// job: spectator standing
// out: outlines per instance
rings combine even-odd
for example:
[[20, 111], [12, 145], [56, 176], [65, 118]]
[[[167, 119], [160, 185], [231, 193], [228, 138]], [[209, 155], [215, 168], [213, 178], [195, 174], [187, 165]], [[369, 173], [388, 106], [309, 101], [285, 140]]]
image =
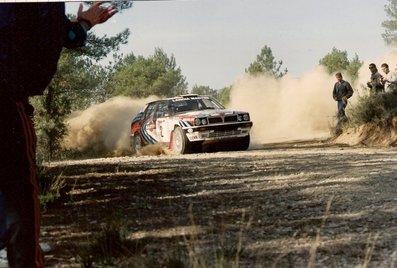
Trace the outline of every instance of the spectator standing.
[[378, 70], [375, 64], [374, 63], [370, 63], [372, 64], [369, 64], [369, 69], [371, 72], [370, 80], [371, 81], [367, 82], [367, 86], [370, 88], [370, 92], [374, 94], [380, 93], [384, 92], [384, 85], [383, 85], [381, 80], [382, 76], [378, 71]]
[[44, 259], [39, 244], [40, 222], [39, 191], [35, 164], [36, 140], [33, 124], [33, 109], [28, 100], [30, 96], [42, 94], [56, 72], [57, 64], [63, 47], [72, 48], [83, 46], [86, 40], [87, 31], [97, 24], [105, 22], [118, 11], [113, 7], [102, 8], [102, 2], [93, 3], [85, 12], [81, 3], [75, 21], [70, 21], [65, 15], [65, 4], [61, 2], [49, 2], [47, 3], [6, 3], [0, 4], [0, 107], [0, 153], [0, 190], [4, 197], [5, 207], [0, 207], [1, 213], [5, 212], [6, 229], [5, 242], [9, 267], [26, 268], [44, 267]]
[[381, 66], [381, 70], [384, 72], [384, 76], [382, 76], [381, 81], [384, 86], [385, 90], [385, 92], [393, 92], [397, 91], [397, 76], [395, 72], [394, 71], [390, 71], [389, 67], [387, 63], [383, 63]]
[[353, 89], [350, 84], [350, 83], [344, 80], [342, 74], [339, 72], [335, 74], [337, 81], [334, 85], [333, 90], [333, 99], [338, 102], [337, 103], [337, 122], [336, 131], [340, 133], [343, 123], [347, 122], [347, 119], [345, 111], [346, 105], [347, 107], [348, 100], [353, 94]]

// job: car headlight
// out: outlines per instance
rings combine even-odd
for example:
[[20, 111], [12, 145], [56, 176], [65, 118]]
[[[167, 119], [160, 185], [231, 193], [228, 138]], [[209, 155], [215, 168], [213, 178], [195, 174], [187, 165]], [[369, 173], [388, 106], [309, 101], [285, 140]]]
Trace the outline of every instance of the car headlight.
[[195, 126], [206, 125], [208, 124], [208, 122], [206, 118], [195, 118], [194, 120], [194, 124]]
[[194, 121], [194, 125], [198, 126], [201, 125], [201, 119], [199, 118], [195, 118]]
[[249, 114], [240, 114], [237, 116], [237, 120], [240, 122], [245, 121], [249, 121], [250, 119]]

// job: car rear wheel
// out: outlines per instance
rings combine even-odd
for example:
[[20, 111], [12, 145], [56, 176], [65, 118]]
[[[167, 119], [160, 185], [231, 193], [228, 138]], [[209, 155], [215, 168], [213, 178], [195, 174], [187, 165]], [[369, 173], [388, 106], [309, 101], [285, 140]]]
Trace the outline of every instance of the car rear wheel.
[[137, 154], [138, 151], [142, 149], [142, 141], [140, 136], [138, 135], [140, 134], [136, 134], [130, 139], [132, 139], [131, 142], [132, 153], [135, 154]]
[[185, 154], [190, 152], [190, 143], [187, 138], [184, 132], [181, 127], [176, 127], [173, 132], [172, 139], [172, 144], [171, 149], [174, 154]]

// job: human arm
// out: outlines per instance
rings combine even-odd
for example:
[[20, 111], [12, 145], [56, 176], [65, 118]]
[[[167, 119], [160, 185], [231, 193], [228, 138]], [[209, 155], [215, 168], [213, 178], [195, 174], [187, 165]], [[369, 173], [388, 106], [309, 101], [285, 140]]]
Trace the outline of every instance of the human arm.
[[335, 82], [333, 89], [333, 94], [332, 92], [333, 98], [333, 99], [337, 101], [337, 92], [335, 91], [337, 91], [336, 87], [336, 83]]
[[372, 88], [377, 89], [375, 90], [382, 89], [384, 88], [384, 86], [382, 82], [382, 76], [381, 74], [377, 72], [378, 73], [376, 73], [372, 76], [371, 77]]
[[346, 93], [343, 97], [344, 100], [346, 100], [351, 97], [352, 97], [353, 93], [354, 92], [352, 87], [349, 82], [345, 82], [346, 89]]
[[387, 78], [387, 81], [393, 84], [397, 84], [397, 74], [394, 72], [390, 72]]
[[116, 8], [112, 6], [104, 7], [100, 6], [105, 2], [97, 2], [92, 5], [85, 11], [83, 11], [83, 6], [84, 5], [80, 4], [77, 15], [77, 21], [81, 24], [88, 30], [95, 26], [95, 25], [100, 24], [105, 22], [115, 14], [118, 12], [117, 8]]
[[118, 12], [116, 8], [111, 6], [104, 8], [101, 5], [105, 2], [97, 2], [92, 5], [85, 11], [83, 11], [83, 6], [84, 5], [80, 4], [77, 14], [77, 19], [69, 21], [68, 32], [67, 37], [65, 43], [65, 47], [70, 48], [74, 48], [84, 46], [87, 36], [87, 31], [96, 25], [102, 23], [106, 21], [111, 17]]

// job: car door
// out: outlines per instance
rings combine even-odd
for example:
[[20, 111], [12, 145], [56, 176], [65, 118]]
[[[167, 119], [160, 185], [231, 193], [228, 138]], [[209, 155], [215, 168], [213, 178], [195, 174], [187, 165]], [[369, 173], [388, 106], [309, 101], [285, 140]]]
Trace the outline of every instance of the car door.
[[156, 122], [155, 118], [157, 106], [157, 102], [153, 103], [150, 103], [146, 109], [145, 112], [144, 117], [144, 121], [141, 128], [141, 131], [143, 138], [147, 144], [153, 144], [157, 142], [158, 142], [158, 135], [156, 129]]
[[159, 102], [157, 107], [156, 108], [156, 116], [155, 120], [156, 130], [156, 135], [158, 139], [158, 141], [164, 142], [168, 142], [170, 133], [169, 135], [170, 130], [169, 125], [169, 121], [170, 113], [168, 105], [168, 101], [161, 101], [163, 102]]

